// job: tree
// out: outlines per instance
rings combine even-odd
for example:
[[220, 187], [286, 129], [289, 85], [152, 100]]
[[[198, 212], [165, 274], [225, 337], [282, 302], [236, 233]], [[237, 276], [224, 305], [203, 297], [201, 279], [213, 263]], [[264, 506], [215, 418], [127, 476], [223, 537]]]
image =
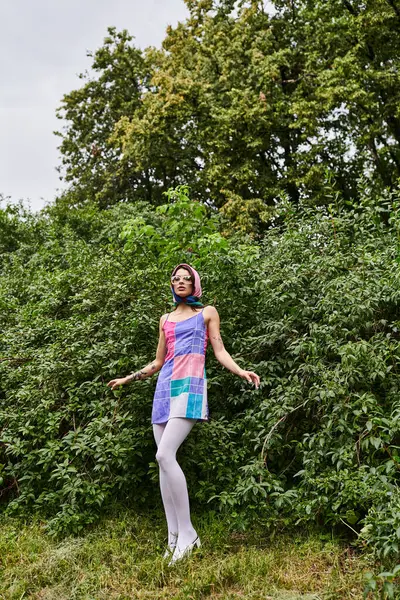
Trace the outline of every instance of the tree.
[[[65, 181], [72, 183], [68, 200], [70, 204], [94, 201], [103, 207], [117, 202], [122, 198], [134, 196], [130, 186], [129, 177], [133, 186], [137, 183], [134, 172], [127, 167], [127, 172], [120, 169], [121, 151], [117, 144], [111, 143], [110, 138], [116, 124], [122, 117], [134, 114], [141, 102], [141, 96], [148, 83], [148, 71], [141, 51], [132, 45], [132, 38], [127, 31], [117, 32], [115, 28], [110, 27], [103, 46], [94, 53], [89, 52], [89, 56], [93, 57], [92, 69], [96, 76], [86, 73], [78, 76], [86, 82], [82, 87], [65, 95], [57, 112], [58, 118], [66, 120], [67, 124], [62, 132], [56, 132], [62, 139], [60, 148]], [[145, 183], [145, 175], [140, 172], [137, 176], [139, 182]]]
[[279, 10], [277, 19], [291, 20], [297, 32], [295, 38], [304, 57], [304, 69], [299, 82], [298, 97], [294, 106], [297, 118], [297, 126], [307, 132], [307, 145], [300, 163], [300, 173], [304, 173], [305, 191], [311, 192], [315, 186], [312, 177], [323, 180], [323, 171], [328, 167], [335, 174], [340, 190], [349, 198], [356, 193], [355, 182], [362, 174], [369, 173], [381, 187], [388, 186], [392, 188], [400, 174], [400, 116], [398, 108], [400, 97], [400, 13], [397, 4], [391, 0], [329, 0], [325, 2], [304, 0], [291, 2], [281, 1], [275, 3]]
[[[122, 200], [146, 200], [155, 206], [163, 202], [163, 193], [171, 186], [189, 184], [193, 197], [223, 212], [234, 227], [261, 233], [267, 228], [274, 214], [277, 198], [286, 195], [294, 202], [305, 201], [315, 205], [327, 204], [325, 184], [327, 173], [335, 191], [349, 201], [357, 195], [357, 179], [368, 174], [372, 184], [380, 189], [393, 186], [400, 174], [400, 85], [399, 76], [400, 36], [397, 4], [388, 0], [351, 1], [337, 0], [276, 0], [274, 15], [268, 14], [262, 2], [246, 0], [239, 2], [208, 0], [189, 0], [190, 16], [186, 21], [168, 29], [161, 49], [148, 48], [141, 58], [125, 44], [115, 44], [116, 52], [110, 52], [110, 40], [98, 54], [107, 58], [94, 64], [103, 75], [80, 91], [69, 115], [73, 122], [62, 146], [70, 175], [75, 177], [75, 187], [68, 201], [75, 202], [90, 194], [104, 207]], [[96, 121], [85, 117], [86, 106], [91, 106], [91, 86], [95, 86], [103, 112], [107, 115], [105, 132], [100, 135], [99, 145], [107, 147], [111, 158], [103, 164], [93, 157], [88, 161], [81, 158], [82, 146], [88, 140], [97, 145]], [[143, 72], [141, 95], [137, 92], [131, 105], [118, 101], [124, 86], [124, 65], [134, 61], [136, 73]], [[119, 83], [109, 89], [105, 84], [109, 79]], [[111, 170], [115, 179], [116, 190], [112, 189]]]

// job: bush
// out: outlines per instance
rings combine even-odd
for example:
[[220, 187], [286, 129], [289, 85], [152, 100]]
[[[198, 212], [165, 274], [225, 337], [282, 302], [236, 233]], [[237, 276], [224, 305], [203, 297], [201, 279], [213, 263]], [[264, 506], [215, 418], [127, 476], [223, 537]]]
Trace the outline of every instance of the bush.
[[277, 204], [274, 225], [258, 243], [244, 236], [221, 237], [219, 218], [199, 203], [189, 201], [185, 187], [171, 192], [168, 204], [155, 210], [145, 204], [117, 206], [100, 214], [88, 207], [61, 214], [54, 208], [39, 217], [43, 240], [2, 254], [0, 284], [1, 324], [0, 404], [3, 492], [7, 512], [18, 514], [36, 509], [46, 516], [52, 532], [77, 531], [94, 520], [113, 497], [141, 503], [153, 501], [155, 485], [154, 446], [149, 419], [155, 380], [142, 381], [113, 394], [105, 386], [107, 380], [145, 365], [155, 356], [159, 316], [170, 308], [169, 273], [177, 262], [190, 262], [201, 272], [206, 301], [218, 306], [225, 346], [239, 364], [260, 374], [262, 383], [258, 391], [220, 367], [210, 352], [207, 361], [211, 422], [197, 427], [181, 452], [192, 495], [202, 504], [228, 511], [242, 527], [256, 517], [272, 525], [308, 521], [325, 525], [346, 524], [357, 532], [363, 525], [370, 547], [380, 551], [388, 538], [392, 547], [399, 527], [395, 518], [384, 535], [375, 523], [388, 497], [396, 498], [399, 466], [399, 317], [398, 198], [391, 194], [377, 199], [364, 185], [362, 205], [343, 205], [341, 201], [322, 209], [295, 208], [284, 198]]

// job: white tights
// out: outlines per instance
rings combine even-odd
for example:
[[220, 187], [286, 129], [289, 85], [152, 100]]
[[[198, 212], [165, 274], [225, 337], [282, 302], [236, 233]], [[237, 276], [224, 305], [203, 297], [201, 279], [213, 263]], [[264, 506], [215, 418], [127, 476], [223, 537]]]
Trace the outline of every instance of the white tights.
[[160, 487], [168, 528], [168, 543], [170, 547], [176, 542], [178, 548], [183, 549], [193, 542], [197, 536], [190, 519], [190, 513], [189, 500], [185, 476], [176, 459], [176, 452], [195, 424], [197, 420], [184, 418], [172, 418], [167, 423], [159, 424], [153, 424], [154, 437], [158, 448], [156, 456], [160, 470]]

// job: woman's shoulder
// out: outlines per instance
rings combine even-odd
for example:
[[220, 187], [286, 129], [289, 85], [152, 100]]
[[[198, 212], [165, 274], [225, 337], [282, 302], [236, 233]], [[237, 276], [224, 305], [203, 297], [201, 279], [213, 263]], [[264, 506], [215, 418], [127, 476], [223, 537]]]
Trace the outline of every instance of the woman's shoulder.
[[167, 313], [163, 314], [160, 318], [160, 325], [163, 326], [165, 322], [168, 318], [170, 314], [171, 313]]
[[210, 305], [206, 305], [208, 306], [205, 306], [203, 311], [205, 315], [207, 315], [210, 317], [217, 315], [218, 315], [218, 311], [217, 310], [214, 306]]

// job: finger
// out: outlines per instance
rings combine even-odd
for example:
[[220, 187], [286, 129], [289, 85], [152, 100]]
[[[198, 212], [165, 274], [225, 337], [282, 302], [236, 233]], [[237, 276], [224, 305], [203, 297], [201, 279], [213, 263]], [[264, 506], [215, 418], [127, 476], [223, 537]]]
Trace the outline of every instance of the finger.
[[252, 372], [251, 374], [252, 376], [252, 380], [256, 387], [257, 388], [258, 388], [260, 383], [260, 379], [258, 375], [257, 374]]

